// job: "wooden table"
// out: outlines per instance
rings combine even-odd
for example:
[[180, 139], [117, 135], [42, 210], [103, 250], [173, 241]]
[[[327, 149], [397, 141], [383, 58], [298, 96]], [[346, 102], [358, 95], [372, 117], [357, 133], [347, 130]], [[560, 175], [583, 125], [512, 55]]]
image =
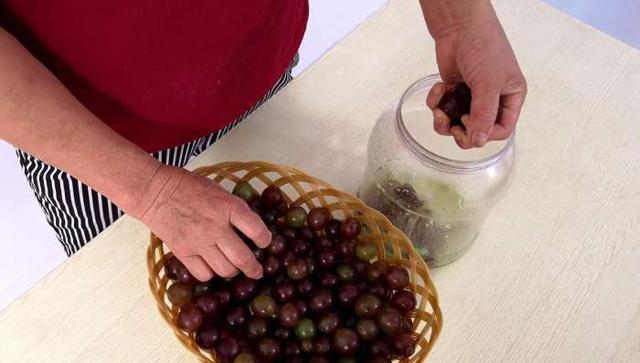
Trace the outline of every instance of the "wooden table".
[[[640, 116], [640, 52], [592, 29], [535, 0], [496, 1], [496, 6], [530, 84], [530, 92], [518, 131], [518, 165], [514, 187], [490, 217], [474, 247], [458, 262], [432, 272], [441, 297], [445, 325], [431, 357], [436, 362], [640, 362]], [[413, 80], [436, 71], [432, 41], [428, 38], [416, 1], [395, 0], [343, 41], [249, 119], [191, 164], [190, 168], [219, 161], [263, 159], [297, 166], [348, 191], [355, 191], [363, 171], [368, 135], [377, 117]], [[194, 359], [182, 348], [159, 316], [147, 286], [145, 259], [148, 231], [139, 223], [125, 216], [3, 312], [0, 318], [0, 362], [188, 362]]]

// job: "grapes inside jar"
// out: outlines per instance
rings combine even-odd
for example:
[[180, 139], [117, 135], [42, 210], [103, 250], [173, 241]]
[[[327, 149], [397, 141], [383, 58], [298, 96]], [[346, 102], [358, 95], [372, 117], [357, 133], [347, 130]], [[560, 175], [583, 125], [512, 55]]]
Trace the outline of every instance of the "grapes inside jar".
[[378, 120], [370, 137], [368, 148], [368, 162], [358, 195], [364, 202], [383, 213], [390, 221], [407, 235], [421, 255], [431, 267], [443, 266], [460, 258], [472, 245], [491, 210], [505, 194], [511, 182], [515, 163], [514, 135], [503, 141], [492, 141], [480, 148], [465, 150], [459, 148], [452, 137], [439, 135], [433, 130], [433, 116], [425, 101], [427, 94], [432, 86], [441, 80], [439, 75], [431, 75], [420, 80], [409, 87], [397, 102], [392, 105]]

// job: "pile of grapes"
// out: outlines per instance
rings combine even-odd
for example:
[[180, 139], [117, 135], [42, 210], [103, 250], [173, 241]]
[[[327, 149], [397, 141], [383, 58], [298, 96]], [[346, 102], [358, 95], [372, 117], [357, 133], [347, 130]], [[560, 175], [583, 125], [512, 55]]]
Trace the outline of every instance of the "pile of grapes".
[[173, 282], [167, 291], [168, 299], [180, 308], [176, 324], [187, 333], [195, 332], [195, 340], [202, 349], [215, 351], [219, 360], [224, 363], [284, 362], [291, 363], [350, 363], [354, 362], [383, 363], [399, 358], [408, 357], [414, 353], [416, 342], [412, 332], [413, 324], [408, 314], [416, 308], [416, 297], [408, 288], [410, 276], [404, 267], [379, 260], [372, 262], [377, 256], [376, 244], [358, 240], [362, 226], [356, 218], [334, 219], [326, 208], [314, 208], [308, 212], [300, 207], [289, 207], [280, 189], [273, 186], [267, 187], [260, 196], [246, 183], [238, 183], [233, 193], [244, 199], [262, 218], [273, 233], [272, 243], [265, 249], [254, 248], [255, 255], [264, 267], [264, 279], [254, 280], [240, 275], [231, 279], [214, 278], [206, 283], [198, 282], [176, 257], [168, 258], [164, 271]]

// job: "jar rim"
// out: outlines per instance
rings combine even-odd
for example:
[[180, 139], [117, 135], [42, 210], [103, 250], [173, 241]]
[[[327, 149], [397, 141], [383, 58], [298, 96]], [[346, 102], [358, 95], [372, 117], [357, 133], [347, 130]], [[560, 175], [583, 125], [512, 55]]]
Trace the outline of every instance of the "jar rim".
[[472, 172], [489, 168], [504, 158], [504, 157], [513, 146], [515, 137], [515, 129], [509, 137], [501, 149], [491, 155], [481, 159], [475, 160], [457, 160], [440, 155], [422, 145], [414, 138], [406, 127], [402, 113], [402, 108], [406, 100], [420, 90], [432, 86], [442, 79], [438, 73], [429, 75], [418, 80], [409, 86], [401, 96], [396, 108], [396, 115], [395, 122], [396, 130], [402, 142], [420, 162], [428, 164], [442, 171], [449, 172]]

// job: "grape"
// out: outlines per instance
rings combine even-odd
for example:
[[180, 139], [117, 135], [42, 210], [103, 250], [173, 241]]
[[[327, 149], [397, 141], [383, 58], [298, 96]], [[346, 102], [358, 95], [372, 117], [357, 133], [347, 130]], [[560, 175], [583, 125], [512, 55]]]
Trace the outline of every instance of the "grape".
[[312, 340], [310, 339], [303, 339], [300, 343], [300, 347], [302, 352], [307, 353], [312, 353], [314, 350], [314, 345]]
[[300, 340], [307, 339], [311, 339], [315, 337], [316, 333], [316, 329], [315, 325], [311, 319], [306, 318], [299, 321], [295, 329], [296, 337]]
[[326, 337], [319, 337], [315, 339], [314, 344], [314, 350], [316, 353], [323, 354], [329, 353], [331, 349], [331, 341]]
[[337, 284], [338, 280], [337, 276], [330, 272], [321, 272], [318, 277], [318, 282], [322, 287], [331, 288], [335, 286]]
[[392, 289], [399, 290], [405, 289], [409, 284], [410, 279], [408, 271], [404, 267], [400, 266], [390, 266], [387, 273], [385, 277], [385, 281], [388, 287]]
[[369, 347], [369, 351], [372, 356], [378, 356], [382, 357], [388, 360], [391, 356], [390, 348], [388, 344], [385, 339], [379, 338], [381, 339], [377, 339], [371, 343], [370, 343]]
[[213, 293], [213, 295], [218, 297], [222, 305], [225, 305], [229, 303], [231, 299], [231, 292], [228, 288], [224, 287], [219, 287]]
[[316, 265], [315, 260], [311, 257], [307, 257], [304, 259], [307, 265], [308, 269], [308, 273], [309, 275], [313, 275], [315, 273], [316, 269]]
[[237, 330], [241, 329], [245, 324], [247, 320], [247, 314], [242, 307], [236, 307], [228, 311], [225, 317], [225, 320], [228, 327], [232, 329]]
[[415, 351], [415, 345], [416, 343], [414, 338], [411, 334], [407, 333], [401, 333], [396, 335], [392, 339], [392, 345], [394, 353], [398, 354], [404, 357], [410, 357]]
[[288, 329], [283, 328], [279, 328], [274, 331], [274, 336], [279, 339], [284, 341], [290, 339], [292, 335], [292, 331]]
[[334, 251], [328, 250], [322, 250], [317, 257], [318, 264], [321, 268], [325, 269], [329, 269], [333, 267], [337, 262], [337, 255]]
[[257, 350], [260, 356], [268, 360], [273, 360], [277, 359], [280, 354], [281, 349], [280, 344], [276, 339], [270, 338], [263, 338], [258, 344]]
[[270, 209], [274, 209], [284, 198], [282, 192], [278, 187], [274, 186], [268, 186], [262, 193], [260, 198], [260, 202], [262, 206]]
[[239, 352], [239, 345], [236, 339], [230, 336], [229, 337], [225, 337], [221, 339], [216, 342], [216, 351], [217, 353], [223, 361], [231, 361]]
[[234, 297], [239, 300], [248, 300], [253, 298], [256, 292], [258, 287], [258, 283], [256, 280], [246, 277], [240, 277], [234, 282], [233, 289]]
[[177, 318], [177, 325], [182, 329], [189, 332], [197, 330], [203, 322], [204, 315], [202, 311], [196, 306], [192, 304], [184, 304], [181, 308]]
[[196, 343], [203, 349], [211, 349], [214, 347], [215, 343], [219, 338], [219, 333], [216, 327], [212, 324], [202, 324], [197, 331], [196, 336]]
[[391, 301], [391, 305], [399, 311], [404, 314], [408, 313], [415, 309], [417, 305], [416, 297], [412, 292], [405, 290], [400, 290], [395, 293], [392, 297]]
[[369, 265], [367, 269], [367, 279], [370, 281], [376, 281], [382, 277], [385, 276], [388, 268], [389, 267], [387, 262], [383, 260], [378, 260]]
[[353, 330], [345, 328], [340, 328], [335, 332], [333, 342], [333, 347], [335, 351], [339, 354], [346, 355], [350, 355], [356, 352], [358, 348], [359, 344], [359, 340], [357, 334]]
[[[194, 277], [192, 275], [189, 271], [182, 263], [178, 261], [178, 263], [175, 263], [175, 267], [174, 271], [175, 275], [175, 280], [180, 283], [187, 284], [193, 284], [198, 282], [198, 280]], [[174, 258], [176, 257], [171, 257]]]
[[356, 282], [356, 284], [357, 288], [361, 291], [366, 291], [369, 289], [369, 285], [368, 281], [364, 280], [360, 280]]
[[194, 300], [194, 303], [206, 316], [215, 315], [221, 305], [220, 300], [217, 296], [213, 295], [202, 295]]
[[268, 250], [269, 254], [273, 256], [281, 256], [286, 250], [286, 241], [283, 235], [279, 234], [274, 234], [272, 238], [271, 244], [269, 245]]
[[287, 267], [293, 262], [296, 258], [295, 254], [291, 251], [287, 251], [281, 258], [281, 262], [282, 266]]
[[164, 263], [164, 267], [165, 275], [170, 279], [175, 281], [177, 277], [177, 273], [178, 269], [182, 268], [181, 265], [183, 266], [181, 262], [174, 256], [170, 256]]
[[323, 236], [323, 237], [320, 238], [317, 243], [317, 248], [321, 250], [322, 251], [323, 250], [332, 249], [334, 245], [333, 246], [333, 241], [332, 241], [328, 238]]
[[313, 284], [308, 280], [304, 280], [299, 282], [298, 281], [297, 288], [298, 292], [303, 295], [310, 293], [313, 288]]
[[300, 313], [296, 307], [293, 303], [288, 303], [281, 307], [279, 314], [279, 318], [280, 324], [284, 327], [291, 328], [296, 326], [299, 321], [301, 317]]
[[251, 186], [249, 182], [245, 181], [241, 181], [235, 186], [232, 192], [232, 194], [237, 196], [241, 198], [247, 202], [251, 202], [257, 195], [257, 194]]
[[283, 281], [276, 284], [275, 291], [275, 296], [278, 301], [284, 303], [291, 301], [295, 296], [295, 288], [289, 281]]
[[356, 252], [356, 242], [353, 240], [341, 240], [337, 245], [337, 252], [340, 257], [345, 261], [349, 261], [352, 259]]
[[357, 298], [360, 292], [357, 286], [351, 283], [346, 283], [339, 288], [338, 295], [338, 299], [339, 303], [343, 306], [348, 307], [352, 306]]
[[460, 83], [455, 86], [454, 91], [447, 92], [443, 95], [438, 105], [438, 107], [451, 119], [451, 126], [460, 126], [464, 128], [461, 118], [464, 115], [470, 113], [471, 98], [471, 91], [465, 83]]
[[345, 264], [341, 264], [337, 269], [337, 274], [340, 281], [345, 282], [349, 282], [355, 279], [355, 274], [356, 274], [355, 270], [352, 266]]
[[282, 230], [282, 234], [285, 239], [289, 241], [290, 241], [294, 240], [297, 234], [296, 230], [294, 228], [286, 226]]
[[300, 259], [294, 259], [287, 267], [287, 276], [293, 280], [302, 280], [306, 278], [308, 274], [308, 266], [304, 260]]
[[382, 282], [378, 281], [375, 282], [371, 284], [370, 284], [368, 288], [367, 289], [368, 292], [373, 294], [379, 296], [380, 298], [387, 299], [390, 297], [390, 292], [388, 288]]
[[352, 357], [343, 357], [337, 362], [340, 363], [357, 363], [356, 359]]
[[286, 361], [286, 363], [305, 363], [303, 359], [299, 357], [288, 357]]
[[268, 211], [263, 214], [262, 213], [262, 218], [263, 222], [267, 225], [271, 225], [275, 223], [277, 219], [276, 213], [271, 211]]
[[196, 297], [204, 295], [213, 292], [214, 288], [213, 289], [213, 284], [209, 283], [199, 283], [192, 286], [192, 297]]
[[355, 305], [355, 311], [357, 316], [364, 319], [368, 318], [372, 318], [376, 316], [380, 312], [382, 305], [380, 298], [375, 295], [367, 293], [368, 294], [364, 294], [357, 299]]
[[340, 320], [337, 314], [332, 312], [329, 312], [322, 316], [318, 323], [318, 330], [322, 333], [327, 335], [331, 334], [338, 328]]
[[378, 327], [374, 321], [369, 319], [368, 319], [358, 321], [356, 326], [356, 330], [361, 339], [365, 341], [371, 341], [377, 336], [379, 332]]
[[377, 319], [378, 327], [384, 332], [389, 335], [393, 335], [400, 330], [401, 324], [401, 315], [396, 309], [392, 308], [386, 308], [378, 315]]
[[333, 296], [331, 292], [325, 289], [321, 289], [316, 292], [312, 297], [309, 303], [310, 309], [318, 313], [324, 312], [325, 311], [332, 307], [333, 303]]
[[308, 312], [309, 311], [308, 304], [303, 300], [299, 300], [295, 302], [296, 307], [302, 316], [305, 316]]
[[192, 288], [190, 285], [178, 283], [173, 283], [167, 290], [167, 296], [170, 302], [175, 305], [181, 305], [186, 303], [190, 301], [192, 296]]
[[310, 210], [307, 217], [307, 224], [311, 229], [315, 230], [319, 230], [323, 228], [331, 219], [331, 215], [328, 209], [322, 207], [318, 207]]
[[294, 228], [298, 228], [303, 226], [305, 222], [307, 217], [307, 213], [305, 209], [301, 207], [297, 206], [298, 207], [290, 207], [285, 216], [286, 221], [289, 226]]
[[356, 218], [350, 217], [344, 220], [341, 224], [340, 231], [341, 236], [348, 239], [354, 239], [358, 237], [360, 233], [361, 229], [360, 223]]
[[273, 209], [277, 216], [278, 217], [282, 217], [285, 215], [289, 208], [289, 204], [283, 199], [278, 203], [274, 209]]
[[265, 276], [272, 277], [277, 275], [280, 271], [282, 266], [281, 262], [278, 258], [273, 256], [268, 256], [263, 264], [263, 269]]
[[293, 340], [286, 342], [285, 350], [285, 354], [288, 356], [296, 356], [300, 354], [301, 352], [300, 345], [297, 341]]
[[259, 295], [253, 299], [251, 307], [254, 314], [259, 317], [268, 318], [274, 317], [276, 313], [277, 307], [275, 300], [271, 297], [266, 295]]
[[256, 363], [258, 362], [256, 358], [253, 354], [249, 353], [242, 353], [235, 357], [235, 358], [232, 363]]
[[[355, 261], [353, 261], [353, 265], [355, 269], [359, 276], [366, 274], [366, 270], [367, 270], [370, 263], [367, 261], [359, 259], [355, 259]], [[367, 280], [363, 280], [364, 283]]]
[[371, 260], [377, 256], [377, 247], [375, 243], [369, 242], [363, 242], [357, 244], [356, 249], [356, 254], [360, 260], [367, 261]]
[[253, 317], [249, 322], [247, 328], [247, 337], [251, 339], [256, 339], [262, 337], [267, 334], [268, 330], [268, 323], [266, 319], [258, 317]]
[[331, 219], [326, 223], [325, 228], [325, 234], [330, 238], [336, 238], [339, 236], [340, 232], [340, 228], [342, 223], [340, 220], [336, 219]]
[[314, 239], [316, 236], [314, 232], [307, 226], [302, 226], [298, 231], [297, 236], [298, 234], [298, 237], [306, 241], [310, 241]]
[[293, 241], [293, 245], [292, 246], [294, 254], [299, 257], [304, 257], [308, 255], [309, 251], [311, 248], [311, 246], [309, 242], [302, 239], [297, 239]]

